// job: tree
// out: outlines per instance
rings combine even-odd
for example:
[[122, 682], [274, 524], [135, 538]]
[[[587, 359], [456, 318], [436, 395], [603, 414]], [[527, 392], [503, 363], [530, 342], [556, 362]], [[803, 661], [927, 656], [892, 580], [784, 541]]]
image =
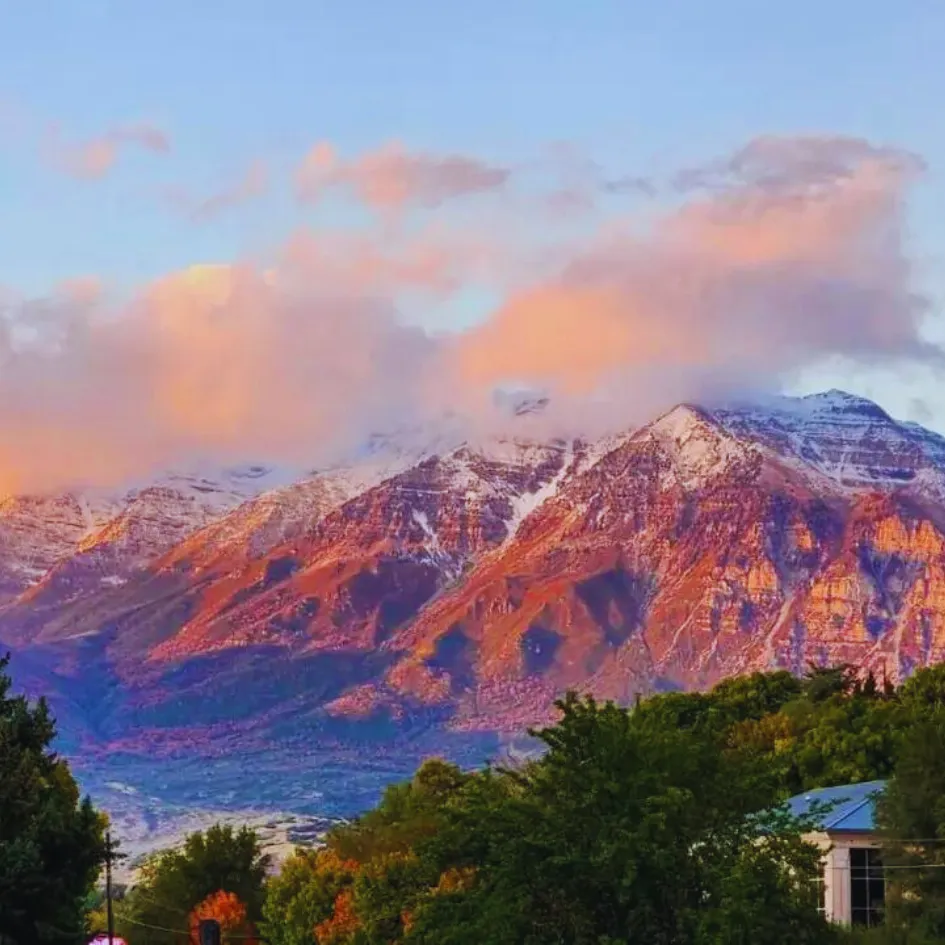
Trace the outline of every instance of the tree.
[[448, 800], [460, 790], [468, 778], [457, 766], [433, 757], [423, 762], [409, 782], [389, 786], [377, 807], [363, 815], [355, 823], [337, 828], [327, 838], [328, 845], [344, 859], [351, 859], [364, 863], [382, 855], [407, 852], [423, 837], [435, 833], [442, 819], [442, 811]]
[[899, 690], [899, 694], [904, 706], [917, 715], [945, 706], [945, 664], [940, 663], [933, 666], [925, 667], [917, 671], [904, 682]]
[[945, 939], [945, 705], [929, 709], [912, 725], [904, 738], [896, 770], [878, 804], [878, 817], [884, 838], [883, 863], [890, 868], [887, 878], [887, 922], [891, 929], [939, 940]]
[[332, 849], [318, 850], [298, 850], [283, 863], [280, 873], [268, 882], [263, 910], [264, 921], [262, 931], [270, 945], [311, 945], [315, 929], [324, 923], [330, 922], [337, 911], [336, 906], [339, 896], [350, 891], [359, 864], [352, 860], [342, 860]]
[[821, 702], [833, 696], [849, 694], [856, 686], [857, 679], [855, 667], [845, 664], [836, 666], [821, 667], [814, 665], [810, 665], [808, 671], [805, 675], [803, 687], [805, 695], [813, 702]]
[[0, 659], [0, 938], [7, 937], [21, 944], [74, 941], [83, 934], [85, 904], [105, 859], [105, 818], [94, 809], [88, 798], [82, 799], [67, 764], [50, 748], [55, 738], [55, 723], [44, 699], [33, 705], [26, 698], [12, 695], [8, 656]]
[[801, 695], [803, 690], [801, 682], [786, 670], [767, 673], [756, 672], [750, 675], [723, 680], [711, 691], [711, 697], [729, 723], [744, 722], [750, 720], [759, 720], [778, 711]]
[[202, 920], [216, 920], [220, 926], [222, 942], [227, 942], [234, 936], [247, 945], [255, 945], [253, 925], [248, 921], [246, 905], [235, 894], [220, 890], [209, 896], [195, 907], [191, 914], [190, 923], [190, 935], [191, 945], [200, 945], [199, 927]]
[[351, 893], [352, 913], [357, 917], [358, 935], [356, 940], [359, 945], [382, 945], [402, 941], [410, 921], [410, 915], [437, 880], [438, 873], [411, 851], [384, 855], [367, 864], [357, 874]]
[[139, 883], [129, 894], [119, 922], [122, 933], [145, 945], [164, 943], [174, 939], [174, 934], [159, 929], [181, 929], [186, 926], [192, 911], [210, 896], [221, 892], [234, 895], [245, 907], [247, 920], [255, 924], [261, 919], [264, 896], [264, 884], [270, 859], [261, 852], [257, 834], [246, 826], [234, 831], [232, 826], [216, 824], [203, 832], [189, 834], [181, 848], [163, 853], [143, 868]]
[[632, 712], [572, 696], [558, 704], [563, 717], [557, 726], [534, 733], [549, 749], [543, 757], [520, 772], [483, 775], [467, 785], [461, 797], [448, 806], [446, 827], [421, 845], [418, 852], [442, 873], [451, 868], [471, 870], [474, 881], [418, 901], [405, 941], [443, 945], [478, 942], [488, 945], [567, 943], [591, 945], [645, 942], [655, 945], [705, 945], [728, 941], [770, 945], [789, 940], [812, 944], [828, 941], [831, 932], [818, 914], [811, 893], [820, 853], [802, 841], [799, 827], [781, 815], [758, 815], [776, 799], [777, 783], [752, 755], [728, 749], [724, 738], [710, 728], [668, 728], [657, 714]]
[[789, 785], [792, 793], [809, 788], [866, 781], [889, 777], [894, 769], [905, 719], [900, 705], [896, 702], [871, 697], [861, 692], [849, 694], [835, 694], [816, 704], [803, 721], [795, 714], [797, 736], [792, 753], [795, 781]]
[[807, 679], [802, 696], [783, 703], [777, 711], [736, 722], [730, 736], [732, 743], [763, 755], [781, 781], [782, 793], [789, 795], [808, 789], [889, 777], [893, 769], [902, 733], [909, 720], [909, 713], [899, 700], [870, 682], [870, 676], [862, 684], [845, 668], [814, 671]]

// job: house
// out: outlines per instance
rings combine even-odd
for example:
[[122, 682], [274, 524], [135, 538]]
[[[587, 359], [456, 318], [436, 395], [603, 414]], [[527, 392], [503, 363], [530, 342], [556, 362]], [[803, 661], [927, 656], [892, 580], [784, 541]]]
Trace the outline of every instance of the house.
[[797, 816], [812, 816], [819, 828], [804, 838], [824, 850], [824, 870], [822, 880], [822, 910], [828, 920], [847, 925], [873, 926], [881, 923], [885, 894], [885, 885], [876, 824], [876, 800], [886, 787], [883, 780], [808, 791], [787, 801], [790, 811]]

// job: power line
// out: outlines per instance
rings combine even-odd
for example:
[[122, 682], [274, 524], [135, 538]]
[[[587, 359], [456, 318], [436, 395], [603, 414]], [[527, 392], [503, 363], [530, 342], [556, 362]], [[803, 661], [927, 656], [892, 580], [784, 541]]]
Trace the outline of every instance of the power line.
[[186, 916], [189, 914], [188, 910], [166, 904], [155, 899], [147, 895], [141, 891], [141, 887], [136, 887], [131, 894], [132, 897], [142, 899], [147, 903], [167, 911]]
[[910, 843], [914, 844], [941, 843], [945, 843], [945, 837], [915, 838], [907, 838], [883, 835], [874, 833], [877, 843], [881, 846], [887, 843]]
[[[130, 917], [123, 917], [123, 920], [132, 925], [151, 930], [163, 932], [176, 935], [191, 936], [191, 930], [185, 930], [175, 929], [154, 925], [149, 923], [145, 923]], [[228, 942], [244, 941], [261, 942], [267, 942], [267, 939], [259, 935], [236, 935], [224, 934], [223, 939]]]
[[889, 871], [910, 870], [941, 869], [945, 869], [945, 863], [936, 863], [934, 864], [895, 865], [868, 867], [853, 867], [847, 864], [833, 864], [825, 866], [825, 869], [836, 871], [846, 871], [855, 870], [861, 873], [865, 876], [879, 876]]
[[182, 935], [189, 936], [191, 931], [185, 931], [178, 929], [173, 929], [142, 922], [133, 918], [124, 915], [121, 920], [132, 925], [151, 930], [164, 932], [176, 935]]

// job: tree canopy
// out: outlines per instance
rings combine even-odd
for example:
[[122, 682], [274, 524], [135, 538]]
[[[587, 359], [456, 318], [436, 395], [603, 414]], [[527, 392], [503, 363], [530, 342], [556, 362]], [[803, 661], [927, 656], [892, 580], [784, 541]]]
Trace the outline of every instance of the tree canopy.
[[[724, 681], [707, 693], [665, 693], [626, 709], [570, 695], [559, 704], [560, 722], [535, 734], [544, 751], [520, 767], [467, 773], [440, 761], [427, 761], [411, 781], [390, 787], [376, 808], [330, 834], [324, 851], [299, 851], [270, 883], [263, 928], [273, 945], [371, 945], [383, 943], [454, 945], [688, 943], [827, 943], [844, 937], [818, 915], [815, 878], [820, 854], [801, 839], [810, 826], [786, 816], [778, 802], [804, 790], [883, 778], [892, 779], [885, 809], [891, 836], [933, 838], [923, 850], [910, 843], [899, 853], [922, 865], [945, 862], [945, 668], [921, 670], [899, 689], [843, 667], [814, 668], [802, 679], [783, 672], [761, 673]], [[890, 906], [890, 920], [902, 915], [900, 925], [869, 934], [878, 941], [915, 943], [945, 937], [945, 869], [902, 872], [900, 904]]]
[[7, 656], [0, 658], [0, 939], [8, 938], [20, 944], [71, 942], [83, 935], [85, 905], [105, 858], [105, 820], [80, 793], [66, 762], [51, 749], [55, 736], [55, 723], [44, 699], [32, 705], [24, 696], [12, 695]]
[[896, 770], [878, 804], [878, 813], [884, 841], [884, 865], [889, 868], [887, 886], [887, 922], [891, 933], [907, 934], [917, 941], [945, 939], [945, 705], [921, 702], [927, 711], [908, 731], [903, 740]]
[[[373, 809], [330, 832], [322, 849], [297, 851], [272, 878], [254, 831], [218, 825], [189, 836], [181, 847], [154, 857], [117, 910], [118, 932], [136, 945], [175, 945], [180, 937], [192, 938], [200, 917], [219, 917], [226, 941], [286, 945], [513, 945], [774, 945], [786, 941], [817, 945], [862, 937], [826, 926], [816, 906], [820, 852], [802, 839], [809, 825], [788, 816], [778, 802], [807, 789], [885, 778], [890, 782], [880, 808], [885, 862], [890, 868], [887, 927], [867, 934], [868, 941], [912, 945], [945, 939], [945, 667], [920, 670], [898, 689], [837, 666], [812, 670], [800, 680], [782, 671], [726, 680], [706, 693], [665, 693], [627, 709], [571, 694], [558, 703], [559, 723], [531, 733], [543, 750], [525, 764], [468, 772], [442, 760], [428, 759], [406, 783], [391, 785]], [[0, 932], [19, 943], [72, 942], [81, 926], [82, 908], [104, 855], [103, 820], [79, 795], [65, 765], [49, 748], [54, 731], [47, 707], [12, 696], [0, 662], [0, 830]]]
[[258, 836], [250, 828], [216, 824], [206, 830], [189, 834], [181, 847], [161, 853], [144, 866], [139, 877], [118, 911], [117, 926], [125, 939], [146, 945], [155, 945], [175, 940], [175, 932], [189, 927], [194, 915], [212, 909], [224, 909], [228, 918], [225, 930], [250, 929], [262, 918], [265, 881], [269, 860], [261, 851]]
[[819, 853], [801, 839], [802, 825], [785, 816], [776, 803], [784, 794], [786, 766], [773, 764], [770, 746], [742, 736], [741, 727], [770, 717], [804, 696], [804, 684], [783, 673], [728, 682], [710, 694], [668, 694], [629, 710], [572, 695], [559, 702], [560, 722], [533, 734], [546, 749], [538, 758], [517, 768], [466, 773], [441, 761], [427, 761], [410, 782], [388, 788], [376, 809], [329, 834], [324, 852], [298, 852], [270, 884], [264, 930], [274, 945], [376, 945], [401, 942], [428, 945], [506, 945], [660, 943], [780, 943], [788, 938], [810, 944], [830, 941], [833, 934], [817, 911], [814, 892]]

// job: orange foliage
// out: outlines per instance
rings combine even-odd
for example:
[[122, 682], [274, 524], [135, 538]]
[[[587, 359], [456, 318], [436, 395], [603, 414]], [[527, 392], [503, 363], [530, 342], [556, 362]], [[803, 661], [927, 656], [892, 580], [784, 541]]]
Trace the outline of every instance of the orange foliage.
[[357, 860], [351, 859], [343, 859], [333, 850], [326, 847], [318, 852], [316, 861], [320, 872], [327, 872], [348, 873], [353, 874], [357, 872], [360, 866]]
[[332, 917], [318, 924], [314, 930], [319, 945], [340, 945], [346, 936], [355, 931], [361, 925], [354, 909], [353, 898], [353, 892], [348, 889], [341, 892], [336, 898]]
[[242, 942], [245, 938], [246, 945], [258, 945], [253, 938], [254, 930], [247, 918], [246, 905], [233, 893], [218, 889], [195, 907], [190, 916], [190, 929], [192, 945], [199, 945], [199, 924], [201, 920], [213, 919], [219, 922], [221, 929], [221, 940], [225, 942], [228, 936], [239, 936]]
[[451, 868], [441, 874], [437, 885], [432, 892], [436, 893], [446, 893], [462, 891], [469, 889], [473, 882], [475, 877], [475, 868]]

